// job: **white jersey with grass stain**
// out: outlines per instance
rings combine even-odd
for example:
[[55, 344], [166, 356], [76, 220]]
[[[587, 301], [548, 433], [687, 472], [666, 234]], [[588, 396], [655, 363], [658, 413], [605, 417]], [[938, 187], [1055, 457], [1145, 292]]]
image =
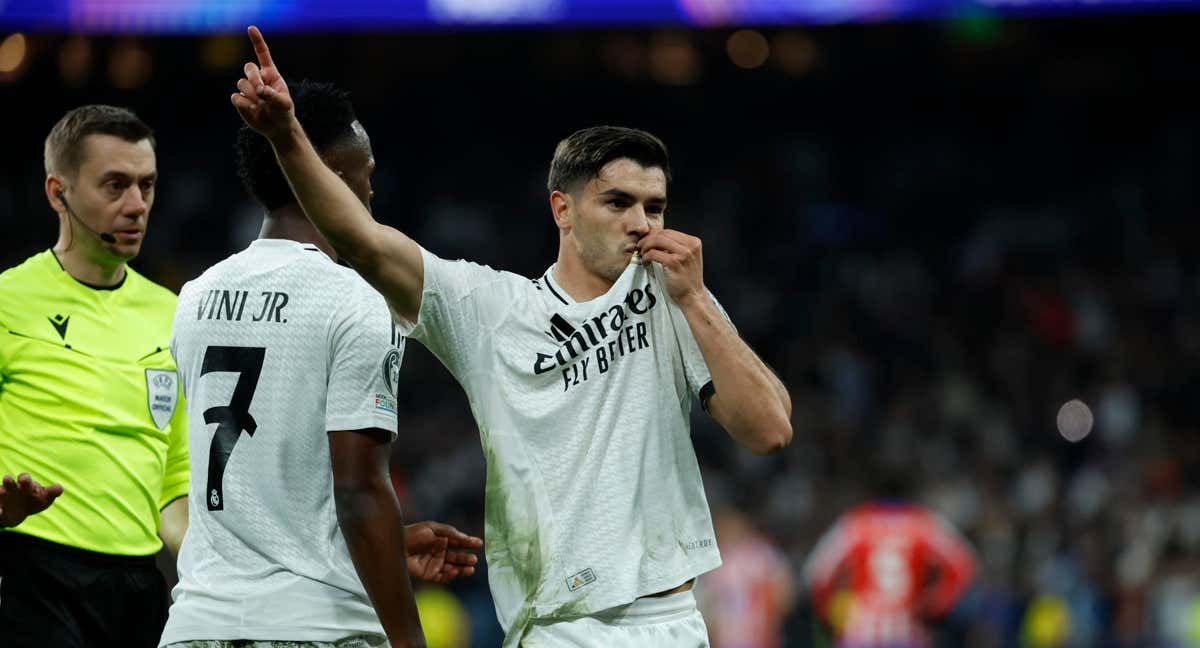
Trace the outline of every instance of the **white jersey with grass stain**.
[[466, 390], [479, 429], [487, 466], [485, 528], [489, 583], [508, 645], [516, 645], [530, 620], [589, 615], [676, 586], [721, 564], [690, 433], [691, 404], [711, 387], [709, 371], [681, 311], [669, 300], [657, 270], [632, 262], [607, 293], [587, 303], [575, 303], [553, 279], [553, 267], [537, 280], [463, 261], [446, 261], [424, 250], [424, 291], [417, 322], [410, 334], [436, 354]]
[[161, 645], [192, 640], [279, 640], [329, 642], [360, 635], [383, 638], [384, 632], [353, 565], [336, 517], [328, 436], [329, 431], [377, 428], [396, 435], [396, 378], [404, 347], [383, 298], [350, 269], [338, 265], [314, 246], [287, 240], [260, 239], [185, 285], [180, 294], [171, 347], [184, 385], [190, 424], [191, 481], [189, 499], [190, 522], [178, 561], [179, 576]]

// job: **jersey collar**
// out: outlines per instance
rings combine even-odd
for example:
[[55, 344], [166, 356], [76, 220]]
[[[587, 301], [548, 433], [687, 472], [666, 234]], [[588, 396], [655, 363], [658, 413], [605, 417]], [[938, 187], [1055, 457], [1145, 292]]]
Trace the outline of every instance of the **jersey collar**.
[[51, 248], [47, 253], [54, 262], [63, 275], [76, 284], [97, 291], [115, 291], [123, 286], [130, 275], [131, 270], [127, 263], [125, 266], [125, 272], [121, 279], [118, 283], [111, 286], [98, 286], [83, 281], [76, 278], [67, 271]]
[[577, 303], [558, 283], [554, 277], [554, 273], [557, 263], [550, 266], [542, 276], [542, 281], [553, 300], [564, 305], [571, 305]]
[[297, 250], [309, 252], [316, 252], [331, 262], [333, 260], [314, 244], [310, 243], [296, 241], [291, 239], [273, 238], [258, 238], [251, 242], [250, 248], [261, 250]]
[[[558, 263], [554, 263], [548, 268], [539, 280], [534, 280], [535, 285], [546, 287], [542, 292], [549, 301], [556, 305], [574, 306], [579, 303], [555, 280], [554, 273]], [[630, 263], [621, 276], [609, 289], [610, 293], [621, 285], [627, 275], [637, 272], [642, 266], [637, 263]], [[605, 297], [601, 295], [586, 303], [590, 303]]]

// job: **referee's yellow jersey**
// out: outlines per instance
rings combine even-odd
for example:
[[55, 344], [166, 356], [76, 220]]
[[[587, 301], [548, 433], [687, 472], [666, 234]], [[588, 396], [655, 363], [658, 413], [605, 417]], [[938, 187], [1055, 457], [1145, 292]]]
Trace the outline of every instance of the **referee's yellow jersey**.
[[0, 474], [31, 473], [40, 483], [63, 483], [66, 492], [48, 509], [11, 530], [80, 549], [116, 555], [151, 555], [162, 547], [157, 534], [160, 509], [188, 490], [187, 425], [182, 393], [168, 345], [177, 296], [127, 267], [124, 281], [113, 289], [93, 288], [75, 280], [61, 266], [52, 251], [45, 251], [0, 274], [0, 447]]

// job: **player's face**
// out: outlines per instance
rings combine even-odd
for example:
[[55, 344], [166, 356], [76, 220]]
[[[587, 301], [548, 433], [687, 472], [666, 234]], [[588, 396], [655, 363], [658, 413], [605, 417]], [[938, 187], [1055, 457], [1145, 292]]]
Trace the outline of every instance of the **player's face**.
[[137, 257], [145, 235], [149, 213], [154, 201], [157, 176], [156, 155], [149, 139], [132, 142], [105, 133], [86, 136], [82, 143], [82, 158], [74, 178], [63, 178], [64, 195], [75, 216], [94, 231], [111, 234], [116, 240], [112, 243], [105, 242], [95, 235], [81, 230], [73, 224], [74, 245], [90, 248], [96, 254], [123, 261]]
[[370, 201], [373, 195], [371, 177], [375, 169], [375, 162], [369, 138], [365, 130], [359, 122], [355, 121], [352, 125], [354, 136], [349, 142], [339, 145], [325, 156], [325, 161], [343, 180], [370, 211], [371, 207]]
[[595, 274], [614, 281], [624, 272], [641, 239], [652, 231], [662, 229], [667, 201], [667, 185], [665, 173], [658, 167], [644, 167], [631, 159], [621, 158], [610, 162], [578, 192], [574, 192], [572, 227], [570, 234], [585, 267]]

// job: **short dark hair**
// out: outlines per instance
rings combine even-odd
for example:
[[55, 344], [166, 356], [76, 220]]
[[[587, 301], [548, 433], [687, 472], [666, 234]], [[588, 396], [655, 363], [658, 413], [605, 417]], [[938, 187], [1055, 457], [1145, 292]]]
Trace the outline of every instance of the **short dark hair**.
[[628, 158], [647, 168], [657, 167], [662, 169], [669, 185], [672, 177], [668, 151], [664, 143], [651, 133], [638, 129], [610, 126], [596, 126], [577, 131], [560, 142], [556, 148], [551, 164], [547, 184], [548, 190], [568, 192], [598, 176], [602, 168], [612, 160]]
[[96, 134], [112, 135], [133, 143], [149, 138], [152, 147], [156, 145], [152, 129], [127, 108], [96, 104], [78, 107], [67, 112], [54, 126], [45, 140], [44, 151], [44, 165], [47, 175], [53, 174], [72, 175], [77, 171], [82, 161], [84, 138]]
[[[295, 106], [296, 116], [318, 154], [324, 154], [332, 148], [354, 136], [353, 124], [357, 119], [350, 98], [350, 93], [330, 83], [303, 80], [289, 85], [289, 90]], [[237, 173], [245, 189], [269, 211], [294, 203], [295, 199], [290, 187], [277, 162], [272, 147], [267, 139], [243, 124], [238, 133], [235, 146]]]

